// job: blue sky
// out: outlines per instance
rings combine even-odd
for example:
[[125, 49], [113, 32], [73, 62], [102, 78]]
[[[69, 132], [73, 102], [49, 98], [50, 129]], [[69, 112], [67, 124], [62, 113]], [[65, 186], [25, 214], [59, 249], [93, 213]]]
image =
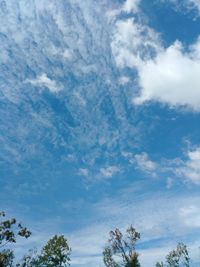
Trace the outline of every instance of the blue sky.
[[41, 246], [53, 234], [65, 233], [73, 250], [72, 261], [74, 267], [103, 266], [101, 252], [106, 243], [109, 230], [118, 227], [123, 230], [131, 223], [141, 232], [142, 239], [138, 246], [143, 266], [152, 266], [181, 240], [190, 246], [194, 262], [199, 258], [200, 204], [200, 52], [200, 4], [198, 0], [128, 0], [124, 1], [60, 0], [9, 0], [0, 2], [0, 180], [0, 197], [1, 209], [6, 211], [10, 216], [16, 216], [32, 229], [34, 235], [25, 243], [20, 241], [16, 249], [19, 255], [28, 247]]

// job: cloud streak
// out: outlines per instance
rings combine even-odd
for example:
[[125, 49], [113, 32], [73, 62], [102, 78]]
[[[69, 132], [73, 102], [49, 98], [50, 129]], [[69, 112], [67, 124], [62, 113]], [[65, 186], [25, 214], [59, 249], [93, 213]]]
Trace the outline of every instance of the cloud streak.
[[33, 80], [27, 80], [27, 82], [35, 86], [41, 87], [45, 87], [49, 89], [50, 92], [55, 93], [60, 92], [58, 91], [62, 90], [62, 87], [58, 85], [56, 81], [51, 79], [44, 73], [42, 74], [35, 79]]

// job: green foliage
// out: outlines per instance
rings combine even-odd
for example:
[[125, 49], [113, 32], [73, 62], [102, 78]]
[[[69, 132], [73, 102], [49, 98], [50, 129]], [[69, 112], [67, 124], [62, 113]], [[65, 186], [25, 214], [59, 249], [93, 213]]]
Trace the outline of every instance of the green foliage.
[[[12, 250], [3, 248], [9, 244], [16, 243], [18, 237], [30, 238], [31, 233], [27, 228], [22, 226], [15, 218], [7, 219], [4, 212], [0, 212], [0, 267], [65, 267], [70, 265], [71, 248], [69, 247], [67, 239], [62, 235], [52, 237], [42, 249], [40, 254], [37, 254], [35, 250], [30, 250], [28, 254], [24, 256], [20, 262], [14, 265], [14, 253]], [[106, 267], [140, 267], [139, 259], [139, 255], [136, 251], [136, 243], [140, 238], [140, 233], [135, 230], [131, 225], [126, 231], [125, 236], [118, 228], [110, 232], [110, 236], [108, 243], [103, 252], [103, 260]], [[170, 252], [166, 257], [165, 262], [157, 262], [155, 267], [190, 267], [191, 263], [187, 247], [184, 243], [179, 243], [176, 248]]]
[[163, 262], [157, 262], [156, 265], [156, 267], [164, 267], [165, 266]]
[[[31, 233], [26, 227], [23, 227], [19, 222], [18, 224], [15, 218], [13, 218], [11, 219], [4, 220], [0, 222], [0, 248], [4, 247], [6, 245], [9, 243], [16, 243], [16, 240], [17, 236], [24, 237], [26, 238], [30, 237]], [[0, 212], [0, 217], [5, 217], [5, 213], [4, 212]]]
[[[140, 239], [140, 233], [139, 233], [131, 226], [126, 230], [126, 234], [124, 237], [123, 235], [119, 229], [115, 229], [114, 231], [110, 231], [110, 238], [108, 241], [108, 246], [104, 249], [103, 254], [103, 258], [105, 266], [110, 267], [118, 267], [122, 266], [127, 267], [140, 267], [139, 259], [139, 255], [135, 250], [135, 246], [136, 242]], [[119, 261], [116, 260], [117, 257], [121, 257]]]
[[[64, 267], [69, 265], [70, 259], [71, 250], [68, 245], [67, 240], [63, 235], [59, 236], [56, 235], [52, 238], [51, 238], [43, 248], [40, 255], [36, 255], [36, 251], [31, 251], [26, 255], [23, 258], [20, 262], [14, 265], [13, 261], [14, 259], [14, 255], [13, 251], [3, 249], [0, 253], [0, 267], [15, 267], [13, 266], [20, 267]], [[30, 237], [31, 233], [27, 228], [22, 226], [15, 218], [9, 219], [5, 219], [5, 213], [0, 211], [0, 219], [3, 218], [0, 222], [0, 249], [5, 247], [8, 243], [16, 243], [18, 236], [26, 238]]]
[[37, 253], [36, 255], [36, 250], [29, 250], [29, 253], [25, 255], [21, 261], [21, 262], [16, 264], [16, 267], [38, 267], [40, 266], [38, 260]]
[[177, 249], [173, 250], [166, 256], [166, 260], [165, 265], [163, 262], [159, 263], [160, 262], [156, 263], [156, 267], [189, 267], [191, 266], [190, 259], [187, 247], [185, 244], [181, 243], [179, 243], [176, 248]]
[[28, 254], [24, 256], [20, 263], [17, 264], [16, 267], [64, 267], [68, 265], [69, 265], [70, 259], [71, 250], [69, 246], [68, 245], [67, 240], [63, 235], [59, 236], [55, 235], [54, 237], [50, 239], [44, 247], [39, 255], [37, 255], [37, 252], [33, 250], [30, 250]]
[[12, 267], [13, 265], [14, 255], [12, 251], [10, 250], [4, 250], [0, 252], [0, 267]]
[[68, 244], [67, 240], [63, 235], [59, 236], [56, 235], [52, 238], [51, 238], [43, 248], [41, 254], [38, 258], [38, 262], [39, 266], [50, 267], [64, 267], [68, 265], [69, 265], [70, 259], [71, 249]]
[[13, 251], [9, 250], [5, 250], [4, 247], [10, 243], [16, 243], [17, 238], [18, 236], [26, 238], [30, 237], [31, 233], [26, 227], [24, 227], [19, 223], [16, 222], [18, 221], [14, 218], [9, 219], [5, 219], [6, 215], [5, 216], [5, 212], [0, 212], [0, 218], [4, 218], [3, 219], [0, 223], [0, 249], [2, 249], [2, 251], [0, 251], [0, 267], [12, 267], [13, 265], [14, 255]]

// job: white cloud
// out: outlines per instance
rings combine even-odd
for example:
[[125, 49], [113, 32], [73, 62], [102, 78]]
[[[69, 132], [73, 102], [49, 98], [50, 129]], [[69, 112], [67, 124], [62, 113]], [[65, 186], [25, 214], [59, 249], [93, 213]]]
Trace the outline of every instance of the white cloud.
[[130, 13], [137, 13], [139, 10], [139, 5], [141, 1], [142, 0], [126, 0], [123, 5], [119, 6], [121, 7], [117, 9], [109, 10], [107, 13], [107, 17], [111, 19], [115, 18], [119, 15], [124, 12], [125, 13], [129, 14]]
[[134, 13], [138, 11], [138, 7], [140, 2], [140, 0], [126, 0], [123, 6], [122, 10], [128, 13], [133, 12], [134, 12]]
[[120, 168], [117, 166], [107, 166], [109, 167], [104, 167], [100, 169], [100, 173], [103, 177], [110, 178], [114, 176], [115, 175], [120, 172]]
[[157, 168], [157, 164], [149, 159], [149, 157], [147, 153], [144, 152], [140, 154], [136, 154], [134, 158], [134, 161], [132, 162], [136, 163], [137, 167], [141, 170], [147, 172], [152, 172], [156, 170]]
[[180, 176], [182, 176], [188, 180], [191, 181], [196, 184], [200, 184], [200, 147], [188, 152], [187, 155], [188, 159], [184, 162], [183, 163], [180, 167], [176, 169], [177, 174]]
[[198, 9], [198, 10], [200, 14], [200, 0], [189, 0], [189, 3], [190, 1], [192, 5]]
[[[199, 210], [198, 205], [200, 200], [199, 196], [188, 196], [182, 197], [177, 195], [173, 197], [165, 193], [161, 194], [155, 192], [141, 199], [142, 195], [138, 197], [133, 194], [130, 200], [130, 196], [126, 190], [118, 192], [115, 198], [104, 199], [97, 203], [93, 203], [94, 218], [88, 216], [83, 227], [68, 233], [58, 230], [60, 224], [65, 222], [59, 218], [55, 218], [52, 220], [41, 223], [34, 222], [32, 227], [34, 235], [27, 241], [21, 240], [21, 243], [17, 242], [17, 249], [22, 256], [26, 247], [40, 247], [55, 233], [61, 233], [66, 236], [73, 251], [72, 256], [72, 265], [85, 267], [88, 266], [94, 267], [103, 265], [102, 260], [102, 251], [109, 236], [109, 231], [117, 227], [124, 231], [128, 225], [132, 223], [141, 234], [141, 241], [145, 245], [143, 249], [139, 250], [140, 260], [143, 266], [154, 267], [156, 261], [164, 258], [167, 253], [175, 246], [177, 241], [186, 240], [196, 231], [198, 226], [195, 222], [194, 218], [198, 219]], [[156, 238], [162, 241], [158, 245], [152, 243]], [[191, 245], [198, 242], [198, 235]], [[72, 202], [68, 207], [77, 206]], [[135, 189], [135, 183], [132, 186], [133, 193]], [[148, 244], [152, 244], [150, 250]], [[130, 191], [130, 184], [127, 190]], [[84, 202], [80, 202], [81, 207]], [[190, 217], [194, 219], [189, 221]], [[196, 248], [199, 246], [195, 244]]]
[[148, 60], [144, 62], [138, 67], [139, 83], [141, 89], [140, 94], [137, 98], [133, 99], [135, 104], [141, 104], [147, 101], [153, 100], [168, 104], [171, 106], [187, 106], [196, 111], [200, 111], [200, 82], [199, 78], [200, 60], [200, 38], [194, 45], [190, 46], [190, 52], [185, 52], [180, 42], [176, 42], [165, 50], [158, 53], [155, 59]]
[[65, 49], [63, 55], [63, 57], [67, 60], [71, 60], [73, 58], [73, 54], [72, 53], [69, 49]]
[[49, 89], [50, 92], [54, 93], [58, 92], [62, 89], [60, 85], [58, 85], [56, 81], [51, 79], [44, 73], [43, 73], [34, 80], [29, 80], [25, 81], [28, 82], [32, 84], [33, 85], [41, 87], [45, 87]]
[[87, 177], [89, 176], [89, 170], [85, 168], [80, 168], [78, 174], [79, 172], [79, 175]]
[[170, 177], [167, 178], [166, 188], [169, 189], [173, 186], [173, 179]]
[[[196, 229], [195, 225], [188, 226], [186, 223], [186, 217], [184, 217], [183, 210], [188, 208], [184, 205], [187, 203], [189, 208], [196, 205], [199, 201], [199, 197], [184, 197], [186, 198], [168, 196], [164, 194], [158, 198], [155, 194], [149, 198], [141, 200], [141, 198], [134, 200], [134, 205], [127, 195], [127, 192], [120, 192], [120, 198], [102, 200], [98, 203], [95, 203], [93, 207], [95, 212], [95, 222], [88, 221], [88, 225], [67, 235], [68, 239], [73, 250], [72, 257], [72, 264], [78, 266], [89, 266], [93, 267], [102, 265], [102, 251], [109, 236], [109, 230], [119, 227], [123, 232], [131, 222], [141, 234], [141, 241], [147, 244], [157, 238], [165, 240], [163, 244], [158, 246], [154, 245], [151, 249], [147, 248], [139, 250], [142, 266], [155, 266], [155, 262], [158, 260], [164, 259], [165, 255], [176, 245], [176, 240], [180, 241], [182, 236], [186, 239], [191, 232]], [[173, 237], [171, 241], [166, 241], [167, 236]]]
[[131, 164], [138, 169], [149, 174], [154, 177], [156, 176], [158, 172], [162, 170], [162, 166], [161, 166], [157, 163], [153, 161], [149, 158], [149, 155], [145, 152], [143, 152], [139, 154], [135, 154], [135, 155], [132, 153], [123, 151], [122, 154], [122, 156], [128, 160], [130, 164]]
[[130, 82], [130, 78], [127, 76], [123, 76], [119, 78], [119, 84], [124, 85], [128, 84]]
[[196, 228], [200, 228], [200, 208], [198, 206], [194, 205], [190, 206], [187, 206], [180, 209], [180, 215], [184, 224], [189, 227]]
[[[167, 48], [163, 47], [158, 34], [151, 28], [146, 25], [139, 22], [134, 18], [129, 18], [127, 19], [116, 19], [114, 26], [114, 30], [111, 44], [112, 50], [117, 66], [121, 68], [128, 67], [136, 69], [138, 73], [138, 85], [140, 90], [137, 96], [133, 99], [133, 103], [139, 105], [149, 101], [155, 101], [167, 104], [172, 107], [182, 107], [199, 112], [200, 110], [200, 82], [199, 78], [200, 60], [200, 36], [195, 43], [194, 43], [185, 49], [180, 41], [176, 41]], [[199, 5], [200, 5], [199, 1], [189, 1]]]
[[130, 18], [125, 20], [118, 20], [116, 23], [111, 45], [112, 49], [117, 65], [122, 68], [127, 66], [134, 68], [141, 65], [145, 58], [150, 58], [152, 54], [153, 54], [160, 49], [159, 44], [158, 38], [158, 34], [147, 26], [136, 22], [134, 18]]
[[161, 2], [169, 2], [176, 5], [180, 8], [185, 8], [189, 10], [189, 11], [195, 9], [199, 12], [197, 13], [200, 14], [200, 0], [161, 0]]

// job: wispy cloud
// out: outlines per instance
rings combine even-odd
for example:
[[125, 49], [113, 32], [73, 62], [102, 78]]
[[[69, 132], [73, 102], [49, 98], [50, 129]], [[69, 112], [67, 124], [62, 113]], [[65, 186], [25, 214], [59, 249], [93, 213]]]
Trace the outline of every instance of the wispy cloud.
[[184, 224], [189, 227], [194, 228], [200, 228], [200, 209], [198, 205], [191, 205], [183, 207], [180, 210], [180, 215]]
[[[164, 259], [165, 255], [174, 247], [178, 241], [182, 240], [190, 242], [188, 238], [197, 229], [198, 225], [192, 224], [197, 218], [196, 208], [190, 208], [198, 203], [199, 199], [198, 197], [176, 197], [172, 198], [164, 193], [161, 197], [159, 194], [159, 204], [158, 201], [158, 196], [154, 195], [151, 199], [140, 201], [140, 199], [134, 201], [134, 206], [132, 201], [129, 200], [125, 192], [123, 195], [121, 191], [121, 200], [117, 199], [105, 199], [95, 205], [96, 213], [99, 222], [91, 225], [77, 232], [75, 232], [70, 236], [74, 249], [74, 261], [78, 265], [88, 266], [89, 263], [92, 267], [102, 262], [102, 251], [108, 238], [108, 234], [111, 229], [118, 227], [123, 231], [131, 222], [141, 232], [142, 238], [139, 247], [140, 258], [144, 266], [155, 266], [155, 262], [158, 260]], [[154, 240], [159, 240], [162, 242], [159, 245], [153, 244]], [[190, 214], [194, 215], [193, 220], [190, 220]], [[151, 244], [151, 249], [147, 246], [144, 244]]]
[[160, 0], [160, 1], [165, 3], [165, 2], [167, 3], [168, 2], [175, 5], [180, 9], [178, 10], [180, 10], [184, 9], [183, 10], [187, 9], [188, 11], [195, 10], [197, 11], [198, 15], [200, 15], [200, 1], [198, 0]]
[[93, 183], [110, 179], [115, 178], [115, 176], [122, 172], [123, 171], [119, 166], [113, 165], [105, 165], [107, 166], [103, 166], [94, 170], [91, 166], [87, 168], [79, 168], [78, 173], [81, 176], [85, 177], [88, 182], [92, 182]]
[[115, 56], [116, 64], [121, 68], [128, 66], [129, 67], [136, 68], [143, 64], [143, 60], [150, 58], [160, 49], [159, 38], [158, 34], [152, 29], [146, 25], [136, 21], [136, 19], [132, 18], [122, 19], [117, 20], [114, 26], [114, 31], [111, 45], [114, 56]]
[[35, 79], [25, 81], [35, 86], [41, 87], [45, 87], [49, 89], [50, 92], [55, 93], [60, 92], [58, 91], [62, 90], [62, 86], [58, 84], [55, 80], [50, 79], [47, 75], [47, 74], [44, 73], [42, 74]]

